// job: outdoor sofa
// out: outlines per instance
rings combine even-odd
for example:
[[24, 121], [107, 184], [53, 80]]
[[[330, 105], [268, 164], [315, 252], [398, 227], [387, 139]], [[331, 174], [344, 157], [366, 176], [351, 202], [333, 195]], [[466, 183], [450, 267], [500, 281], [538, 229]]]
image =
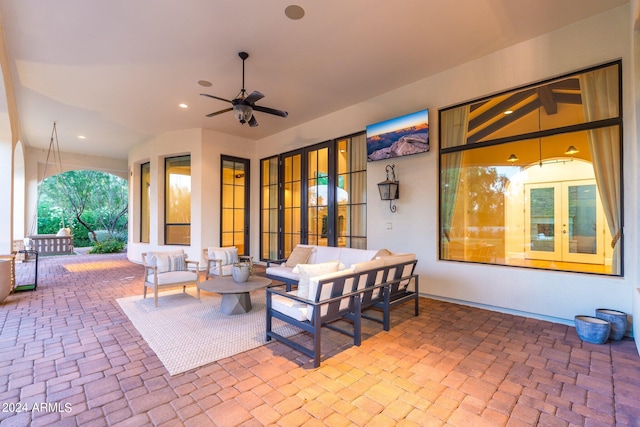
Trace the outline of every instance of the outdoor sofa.
[[[373, 320], [382, 324], [385, 331], [390, 330], [390, 309], [398, 304], [413, 300], [415, 315], [419, 313], [419, 279], [415, 271], [417, 261], [414, 254], [398, 254], [353, 264], [348, 269], [338, 270], [339, 261], [316, 264], [302, 264], [298, 266], [300, 277], [297, 289], [287, 291], [280, 288], [268, 288], [266, 292], [266, 340], [275, 339], [310, 357], [314, 367], [319, 367], [321, 359], [321, 332], [323, 326], [344, 334], [353, 338], [353, 345], [359, 346], [361, 342], [361, 322], [363, 318]], [[282, 336], [273, 330], [273, 317], [297, 327], [311, 335], [311, 345], [305, 345], [299, 340]], [[322, 270], [320, 266], [328, 266], [329, 271], [314, 275], [317, 270]], [[373, 314], [374, 309], [378, 310], [382, 314]]]

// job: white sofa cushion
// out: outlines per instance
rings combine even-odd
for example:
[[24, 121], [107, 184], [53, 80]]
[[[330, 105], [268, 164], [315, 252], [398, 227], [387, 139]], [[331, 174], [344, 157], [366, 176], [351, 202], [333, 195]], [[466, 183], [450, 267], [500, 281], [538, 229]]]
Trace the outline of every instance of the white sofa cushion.
[[369, 270], [380, 268], [386, 265], [383, 259], [376, 259], [374, 260], [359, 262], [351, 265], [351, 268], [357, 273]]
[[313, 299], [315, 295], [309, 292], [309, 282], [312, 277], [324, 275], [333, 272], [337, 272], [339, 267], [339, 263], [338, 259], [333, 261], [316, 264], [298, 264], [298, 268], [300, 272], [297, 292], [297, 296], [306, 299]]
[[[284, 296], [274, 294], [272, 297], [272, 309], [295, 319], [299, 321], [303, 321], [307, 320], [307, 314], [308, 308], [307, 304], [302, 303], [293, 299], [284, 297]], [[293, 290], [287, 294], [296, 295], [297, 291]]]
[[339, 259], [343, 264], [347, 266], [351, 266], [352, 264], [373, 259], [378, 251], [376, 250], [372, 250], [349, 248], [341, 248]]
[[288, 279], [295, 280], [295, 281], [299, 280], [299, 273], [292, 272], [294, 270], [283, 265], [275, 265], [273, 266], [267, 267], [266, 272], [267, 275], [272, 275]]
[[[309, 282], [309, 295], [311, 300], [315, 300], [316, 295], [318, 291], [319, 282], [321, 281], [328, 280], [350, 275], [355, 272], [350, 268], [341, 271], [331, 272], [325, 274], [312, 277]], [[319, 297], [318, 302], [326, 300], [331, 297], [332, 290], [332, 286], [325, 284]], [[350, 293], [353, 286], [353, 278], [347, 280], [343, 289], [343, 294]], [[343, 309], [347, 307], [349, 303], [349, 298], [344, 298], [340, 303], [340, 308]], [[329, 306], [325, 305], [320, 308], [322, 316], [326, 315]], [[313, 314], [313, 310], [307, 310], [307, 320], [312, 320]]]
[[342, 248], [338, 247], [316, 246], [314, 251], [311, 256], [307, 262], [309, 264], [316, 264], [323, 263], [335, 260], [340, 260], [340, 253]]
[[[312, 252], [306, 264], [316, 264], [331, 261], [336, 259], [340, 261], [339, 270], [343, 270], [356, 263], [371, 260], [378, 251], [376, 250], [370, 250], [350, 248], [331, 247], [306, 245], [301, 244], [297, 246], [312, 248]], [[299, 281], [299, 269], [294, 267], [285, 267], [286, 262], [279, 265], [271, 264], [266, 270], [266, 274], [273, 277], [280, 277], [292, 281]]]

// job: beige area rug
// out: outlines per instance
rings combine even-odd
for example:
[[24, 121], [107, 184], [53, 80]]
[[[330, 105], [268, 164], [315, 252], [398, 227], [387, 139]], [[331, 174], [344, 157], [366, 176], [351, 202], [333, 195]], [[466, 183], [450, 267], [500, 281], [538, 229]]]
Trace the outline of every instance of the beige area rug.
[[[158, 307], [154, 307], [153, 293], [148, 291], [147, 298], [143, 300], [142, 295], [117, 299], [121, 308], [172, 376], [201, 366], [260, 346], [265, 344], [266, 323], [265, 294], [264, 290], [253, 292], [251, 296], [253, 309], [248, 313], [236, 315], [226, 315], [220, 312], [221, 295], [201, 291], [201, 300], [197, 299], [196, 290], [188, 287], [186, 295], [182, 289], [160, 292]], [[273, 318], [273, 330], [285, 336], [290, 336], [301, 331]]]

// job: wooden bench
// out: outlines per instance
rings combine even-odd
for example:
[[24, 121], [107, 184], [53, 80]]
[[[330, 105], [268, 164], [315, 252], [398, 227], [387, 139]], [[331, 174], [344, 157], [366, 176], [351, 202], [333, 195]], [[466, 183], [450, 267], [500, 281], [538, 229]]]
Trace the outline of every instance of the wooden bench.
[[[275, 339], [310, 357], [314, 367], [319, 367], [321, 359], [321, 330], [323, 326], [352, 337], [354, 345], [359, 346], [361, 342], [361, 319], [365, 318], [382, 323], [385, 331], [390, 330], [390, 310], [393, 306], [411, 300], [415, 300], [415, 315], [418, 315], [419, 290], [418, 276], [413, 273], [417, 262], [414, 258], [394, 263], [377, 260], [354, 264], [350, 269], [311, 278], [309, 288], [310, 299], [299, 297], [296, 291], [287, 291], [276, 288], [266, 289], [266, 340]], [[312, 346], [307, 346], [274, 332], [272, 322], [273, 317], [279, 319], [312, 335]], [[351, 330], [336, 326], [335, 322], [342, 319], [354, 324]], [[382, 311], [382, 317], [362, 312], [366, 309], [378, 309]]]

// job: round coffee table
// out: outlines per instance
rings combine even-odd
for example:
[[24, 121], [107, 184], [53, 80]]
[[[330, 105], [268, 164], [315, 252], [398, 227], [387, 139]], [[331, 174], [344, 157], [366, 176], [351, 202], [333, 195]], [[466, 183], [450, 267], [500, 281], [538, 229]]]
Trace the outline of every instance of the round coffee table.
[[220, 309], [222, 313], [229, 315], [246, 313], [250, 311], [252, 307], [250, 296], [250, 292], [270, 286], [273, 280], [259, 276], [251, 276], [247, 282], [238, 283], [233, 280], [232, 276], [221, 276], [198, 283], [198, 299], [200, 290], [217, 293], [222, 295], [221, 305]]

